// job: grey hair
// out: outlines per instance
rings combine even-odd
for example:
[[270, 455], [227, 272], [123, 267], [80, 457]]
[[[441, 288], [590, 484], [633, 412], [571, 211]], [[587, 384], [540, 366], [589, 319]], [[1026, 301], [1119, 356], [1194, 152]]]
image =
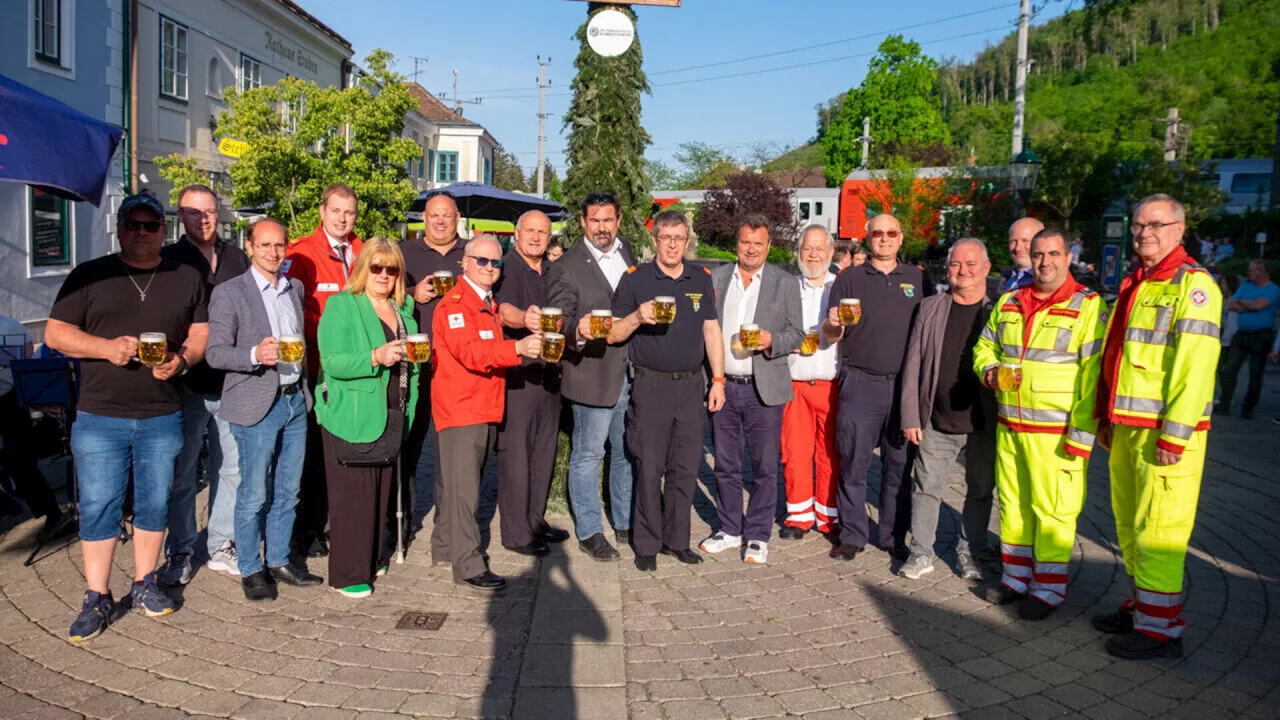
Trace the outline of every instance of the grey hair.
[[1177, 222], [1185, 222], [1186, 213], [1184, 205], [1175, 198], [1167, 194], [1161, 193], [1157, 193], [1148, 196], [1142, 199], [1135, 208], [1133, 214], [1135, 218], [1139, 215], [1143, 207], [1149, 203], [1160, 202], [1168, 203], [1173, 209], [1175, 218]]
[[547, 220], [550, 224], [550, 218], [542, 211], [534, 209], [535, 210], [529, 210], [520, 215], [515, 224], [515, 228], [521, 228], [525, 220], [530, 217], [536, 216], [540, 216]]
[[475, 236], [467, 242], [464, 248], [465, 254], [470, 255], [477, 246], [482, 243], [487, 242], [493, 243], [497, 247], [501, 254], [501, 245], [495, 235], [488, 233], [483, 233]]
[[690, 228], [688, 219], [684, 213], [674, 210], [665, 210], [654, 216], [653, 223], [655, 237], [658, 227], [673, 227], [678, 225], [682, 227], [686, 230], [686, 235], [690, 234]]
[[980, 248], [983, 261], [990, 263], [988, 251], [986, 245], [981, 239], [973, 237], [966, 237], [958, 240], [953, 243], [947, 254], [947, 265], [950, 265], [956, 250], [963, 245], [976, 245]]
[[818, 223], [811, 223], [803, 228], [800, 234], [797, 243], [797, 252], [802, 248], [805, 236], [810, 232], [816, 231], [822, 234], [826, 242], [828, 248], [835, 249], [835, 243], [834, 238], [826, 226]]

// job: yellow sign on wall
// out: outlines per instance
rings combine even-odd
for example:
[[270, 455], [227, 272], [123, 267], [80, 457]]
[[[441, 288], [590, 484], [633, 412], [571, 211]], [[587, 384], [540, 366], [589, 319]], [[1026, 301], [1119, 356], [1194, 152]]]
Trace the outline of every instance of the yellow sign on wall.
[[244, 141], [228, 138], [224, 138], [219, 142], [218, 149], [219, 153], [232, 158], [239, 158], [250, 149], [250, 145]]

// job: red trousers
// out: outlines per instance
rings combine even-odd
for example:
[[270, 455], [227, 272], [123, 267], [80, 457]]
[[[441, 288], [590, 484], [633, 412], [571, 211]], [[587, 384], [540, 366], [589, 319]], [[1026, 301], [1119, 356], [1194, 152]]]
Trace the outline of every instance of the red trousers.
[[784, 464], [787, 510], [785, 525], [807, 530], [816, 525], [819, 532], [830, 532], [838, 522], [837, 500], [838, 454], [835, 436], [836, 412], [839, 391], [836, 381], [793, 381], [793, 399], [784, 406], [781, 440], [781, 459]]

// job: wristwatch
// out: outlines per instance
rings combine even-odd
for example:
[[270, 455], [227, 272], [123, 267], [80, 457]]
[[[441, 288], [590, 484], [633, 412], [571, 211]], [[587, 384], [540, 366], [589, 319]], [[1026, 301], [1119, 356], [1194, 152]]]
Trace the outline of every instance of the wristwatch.
[[178, 374], [180, 377], [186, 375], [189, 369], [189, 365], [184, 356], [179, 353], [178, 356], [182, 364], [181, 369]]

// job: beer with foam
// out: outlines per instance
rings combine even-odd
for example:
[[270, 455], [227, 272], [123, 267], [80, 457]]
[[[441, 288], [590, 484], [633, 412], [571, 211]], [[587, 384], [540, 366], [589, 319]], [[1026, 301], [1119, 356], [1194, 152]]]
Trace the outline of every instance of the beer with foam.
[[284, 335], [279, 338], [278, 349], [278, 357], [280, 362], [295, 364], [302, 362], [305, 356], [305, 344], [303, 336], [299, 335]]
[[444, 270], [434, 272], [431, 278], [431, 283], [433, 290], [437, 296], [442, 296], [454, 287], [455, 281], [454, 275], [450, 271]]
[[656, 322], [660, 324], [669, 324], [673, 322], [676, 315], [676, 305], [674, 296], [659, 296], [654, 298], [653, 312]]
[[562, 357], [565, 345], [565, 339], [564, 335], [557, 333], [543, 333], [541, 340], [541, 345], [540, 356], [545, 362], [558, 363]]
[[138, 356], [142, 364], [151, 367], [162, 365], [165, 361], [167, 356], [167, 339], [165, 333], [152, 332], [140, 333], [138, 348]]
[[406, 356], [409, 361], [415, 363], [421, 363], [426, 362], [430, 359], [431, 346], [426, 334], [416, 333], [418, 334], [409, 334], [406, 339]]
[[589, 326], [590, 333], [596, 338], [602, 339], [607, 337], [612, 326], [613, 319], [611, 310], [592, 310], [590, 315]]
[[540, 328], [541, 332], [546, 333], [558, 333], [562, 332], [563, 322], [563, 314], [561, 309], [552, 307], [545, 307], [541, 309]]
[[856, 325], [860, 322], [862, 311], [860, 299], [854, 298], [845, 298], [840, 301], [839, 308], [839, 316], [840, 324], [844, 326]]

